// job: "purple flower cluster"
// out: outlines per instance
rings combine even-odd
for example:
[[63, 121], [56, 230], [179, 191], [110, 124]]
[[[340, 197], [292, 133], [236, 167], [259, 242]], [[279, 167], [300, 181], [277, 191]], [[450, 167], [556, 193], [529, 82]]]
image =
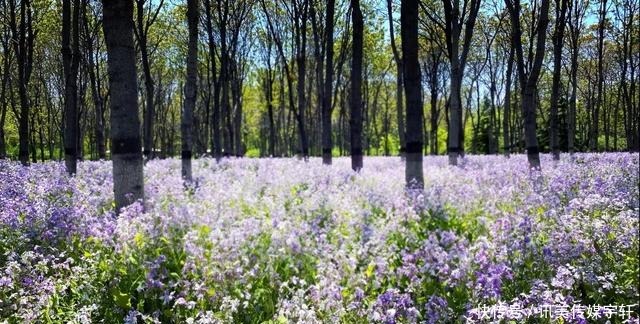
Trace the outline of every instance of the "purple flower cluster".
[[516, 303], [525, 307], [547, 304], [602, 301], [631, 304], [640, 297], [637, 291], [639, 186], [638, 155], [619, 153], [564, 156], [557, 164], [543, 154], [543, 171], [532, 174], [524, 156], [467, 156], [459, 167], [448, 167], [446, 157], [425, 157], [425, 191], [407, 193], [404, 189], [404, 164], [397, 158], [367, 158], [360, 174], [351, 171], [348, 159], [335, 159], [332, 167], [324, 167], [317, 158], [306, 162], [289, 159], [226, 159], [218, 163], [211, 159], [194, 159], [193, 170], [198, 187], [184, 191], [178, 159], [149, 161], [145, 166], [145, 207], [138, 201], [114, 216], [110, 162], [80, 162], [77, 176], [68, 178], [61, 163], [35, 164], [27, 168], [12, 162], [0, 161], [0, 321], [15, 322], [92, 322], [115, 319], [119, 322], [175, 322], [198, 323], [276, 322], [325, 323], [329, 322], [438, 323], [457, 321], [479, 304]]

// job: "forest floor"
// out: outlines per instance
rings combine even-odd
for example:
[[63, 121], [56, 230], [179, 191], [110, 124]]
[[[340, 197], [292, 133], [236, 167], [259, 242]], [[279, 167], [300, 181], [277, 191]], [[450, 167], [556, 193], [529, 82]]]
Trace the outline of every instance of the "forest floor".
[[428, 323], [483, 322], [500, 319], [552, 321], [551, 316], [569, 322], [602, 320], [638, 322], [638, 266], [639, 158], [637, 154], [609, 153], [564, 155], [558, 163], [542, 155], [542, 172], [530, 172], [525, 156], [468, 156], [459, 167], [448, 167], [446, 157], [424, 158], [425, 192], [407, 193], [404, 189], [404, 164], [398, 157], [365, 157], [363, 170], [358, 174], [351, 171], [349, 158], [336, 158], [332, 167], [323, 166], [317, 157], [307, 162], [290, 159], [193, 160], [195, 185], [185, 190], [180, 177], [180, 160], [152, 160], [145, 165], [145, 208], [136, 202], [116, 217], [113, 211], [111, 162], [80, 162], [77, 177], [67, 177], [62, 163], [52, 162], [23, 167], [14, 162], [0, 161], [0, 321], [16, 322], [197, 323]]

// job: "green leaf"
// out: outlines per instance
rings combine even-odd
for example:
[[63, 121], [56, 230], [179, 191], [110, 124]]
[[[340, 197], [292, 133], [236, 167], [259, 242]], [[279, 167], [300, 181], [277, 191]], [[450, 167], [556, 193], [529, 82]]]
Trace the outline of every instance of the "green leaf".
[[111, 293], [115, 303], [120, 307], [128, 310], [129, 309], [131, 308], [131, 299], [130, 295], [126, 293], [122, 293], [119, 289], [115, 288], [111, 290]]

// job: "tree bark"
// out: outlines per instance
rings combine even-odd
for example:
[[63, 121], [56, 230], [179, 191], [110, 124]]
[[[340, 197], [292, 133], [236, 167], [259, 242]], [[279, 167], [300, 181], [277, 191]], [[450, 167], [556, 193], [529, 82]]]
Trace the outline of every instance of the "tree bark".
[[216, 58], [212, 19], [213, 19], [211, 5], [211, 0], [204, 0], [204, 5], [206, 17], [206, 28], [208, 40], [208, 49], [209, 59], [211, 62], [211, 67], [210, 71], [214, 86], [213, 87], [213, 110], [211, 122], [210, 122], [212, 130], [211, 134], [212, 138], [211, 145], [212, 143], [211, 151], [216, 160], [219, 161], [222, 156], [222, 150], [220, 114], [220, 81], [221, 77], [216, 77], [217, 70], [216, 67]]
[[106, 159], [105, 134], [104, 105], [104, 100], [101, 91], [100, 78], [99, 80], [100, 65], [95, 63], [94, 52], [94, 42], [98, 36], [90, 30], [86, 9], [88, 5], [88, 1], [86, 0], [83, 3], [83, 21], [86, 57], [86, 68], [88, 72], [91, 86], [91, 90], [94, 107], [94, 117], [95, 121], [94, 128], [94, 133], [97, 153], [99, 159]]
[[431, 155], [438, 155], [437, 149], [438, 139], [437, 140], [438, 124], [439, 117], [438, 100], [438, 75], [439, 77], [438, 71], [440, 63], [441, 52], [437, 53], [435, 52], [430, 55], [432, 60], [431, 65], [429, 78], [430, 92], [430, 112], [431, 144], [430, 151]]
[[197, 71], [198, 19], [198, 4], [197, 0], [187, 0], [188, 45], [187, 61], [186, 82], [184, 91], [185, 95], [184, 103], [181, 120], [182, 150], [181, 158], [182, 162], [182, 174], [183, 180], [187, 183], [192, 182], [192, 167], [191, 163], [193, 144], [193, 114], [196, 102], [197, 86]]
[[554, 160], [559, 160], [560, 156], [559, 140], [558, 135], [558, 106], [561, 83], [560, 85], [562, 62], [562, 55], [564, 32], [566, 21], [566, 13], [569, 0], [556, 0], [556, 17], [555, 30], [553, 38], [554, 44], [553, 50], [554, 62], [550, 114], [550, 144], [553, 157]]
[[604, 33], [606, 21], [607, 5], [607, 0], [601, 0], [600, 3], [599, 17], [598, 32], [598, 53], [597, 66], [598, 70], [597, 75], [597, 91], [596, 104], [594, 105], [592, 121], [593, 122], [591, 135], [590, 138], [590, 149], [593, 151], [598, 151], [599, 124], [600, 114], [600, 110], [604, 108], [603, 105], [604, 64]]
[[[451, 65], [450, 92], [450, 122], [448, 142], [449, 165], [457, 165], [458, 156], [464, 154], [464, 130], [462, 118], [461, 86], [468, 54], [470, 49], [473, 32], [480, 5], [481, 0], [474, 0], [464, 1], [463, 8], [469, 7], [468, 15], [465, 22], [465, 15], [460, 16], [461, 13], [459, 1], [443, 0], [445, 19], [444, 29], [449, 60]], [[461, 41], [463, 26], [464, 28], [464, 35]]]
[[140, 121], [138, 115], [137, 94], [136, 59], [133, 38], [133, 0], [103, 0], [103, 27], [107, 49], [109, 83], [111, 94], [110, 102], [111, 116], [111, 143], [113, 167], [114, 188], [116, 211], [120, 213], [120, 209], [139, 199], [144, 200], [143, 165], [141, 146]]
[[405, 159], [406, 143], [406, 139], [405, 137], [406, 133], [404, 115], [404, 100], [403, 96], [404, 92], [403, 87], [403, 78], [404, 80], [403, 71], [403, 60], [397, 48], [395, 40], [392, 10], [392, 0], [387, 0], [387, 11], [389, 23], [389, 28], [391, 44], [394, 60], [396, 64], [397, 73], [396, 78], [396, 99], [397, 121], [399, 141], [400, 144], [399, 153], [402, 159]]
[[323, 164], [328, 165], [332, 165], [332, 149], [333, 145], [332, 136], [332, 129], [331, 118], [333, 109], [332, 108], [333, 82], [333, 56], [334, 54], [333, 45], [335, 0], [328, 0], [327, 3], [325, 45], [325, 70], [324, 89], [322, 99], [322, 154]]
[[78, 116], [78, 88], [77, 81], [80, 56], [79, 45], [79, 22], [80, 0], [73, 0], [73, 7], [70, 0], [63, 0], [62, 50], [64, 75], [65, 81], [65, 126], [64, 130], [65, 164], [68, 174], [72, 175], [76, 174], [78, 154], [78, 129], [79, 125]]
[[536, 131], [537, 131], [536, 118], [536, 103], [537, 83], [545, 53], [546, 30], [549, 21], [548, 16], [550, 0], [542, 0], [538, 21], [536, 28], [536, 45], [534, 57], [529, 56], [529, 60], [532, 64], [529, 72], [525, 72], [525, 60], [522, 45], [522, 31], [520, 21], [520, 11], [521, 9], [519, 0], [506, 0], [506, 4], [511, 16], [512, 34], [512, 47], [516, 52], [517, 66], [521, 89], [521, 103], [524, 122], [525, 134], [525, 142], [528, 160], [530, 167], [534, 169], [540, 169], [540, 163], [539, 150]]
[[[136, 14], [135, 35], [138, 41], [141, 57], [143, 72], [145, 87], [145, 92], [146, 106], [143, 115], [143, 154], [145, 159], [149, 159], [153, 157], [153, 133], [155, 113], [155, 105], [154, 101], [155, 87], [153, 78], [151, 73], [148, 46], [148, 35], [149, 29], [155, 20], [163, 4], [163, 0], [161, 0], [157, 9], [154, 14], [145, 21], [144, 16], [145, 4], [146, 0], [136, 0]], [[147, 5], [151, 6], [150, 1]]]
[[506, 79], [505, 88], [505, 93], [503, 117], [503, 131], [504, 153], [506, 157], [509, 157], [511, 152], [510, 122], [511, 116], [511, 85], [513, 70], [514, 50], [513, 48], [509, 50], [509, 55], [507, 65]]
[[7, 89], [9, 84], [11, 56], [9, 41], [10, 37], [7, 31], [3, 31], [2, 38], [2, 49], [5, 54], [3, 61], [2, 69], [0, 73], [2, 76], [0, 87], [0, 159], [6, 158], [5, 126], [8, 103], [7, 102]]
[[421, 88], [421, 80], [418, 56], [418, 0], [402, 0], [401, 5], [401, 27], [404, 85], [406, 96], [406, 105], [407, 109], [406, 120], [406, 162], [405, 175], [406, 185], [408, 189], [424, 189], [424, 184], [422, 163], [423, 157], [422, 153], [423, 141], [423, 112]]
[[[570, 80], [571, 88], [567, 121], [567, 149], [570, 154], [573, 155], [575, 149], [577, 106], [578, 68], [579, 47], [580, 33], [582, 26], [582, 21], [585, 11], [581, 1], [579, 0], [570, 0], [568, 4], [569, 6], [569, 16], [570, 46], [571, 50], [570, 69]], [[624, 77], [621, 81], [624, 82]]]
[[362, 135], [363, 122], [362, 77], [363, 45], [363, 19], [361, 10], [359, 0], [351, 0], [353, 32], [351, 75], [351, 89], [350, 104], [351, 108], [350, 115], [350, 138], [351, 166], [354, 171], [358, 171], [362, 169], [363, 165], [363, 158]]
[[[19, 145], [19, 159], [24, 166], [29, 165], [30, 120], [30, 107], [28, 95], [29, 84], [32, 68], [35, 36], [32, 24], [32, 8], [30, 0], [24, 0], [20, 2], [20, 9], [16, 8], [16, 3], [13, 1], [9, 1], [9, 27], [11, 32], [13, 47], [16, 57], [18, 81], [18, 90], [20, 106], [20, 110], [17, 114], [18, 123]], [[15, 14], [18, 13], [20, 18], [19, 25]]]
[[300, 141], [301, 155], [302, 158], [307, 159], [309, 154], [309, 147], [305, 124], [306, 104], [305, 84], [306, 78], [306, 31], [308, 11], [308, 0], [304, 0], [301, 9], [299, 4], [293, 6], [299, 7], [293, 11], [297, 11], [294, 23], [295, 34], [297, 75], [298, 79], [297, 86], [297, 91], [298, 107], [296, 116], [297, 118]]

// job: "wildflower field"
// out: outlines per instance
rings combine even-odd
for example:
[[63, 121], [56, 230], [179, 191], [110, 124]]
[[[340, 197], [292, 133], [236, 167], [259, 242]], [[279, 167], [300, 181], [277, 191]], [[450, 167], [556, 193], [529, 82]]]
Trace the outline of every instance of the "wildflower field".
[[529, 310], [546, 304], [567, 305], [570, 313], [574, 305], [636, 305], [628, 317], [589, 308], [577, 316], [553, 319], [529, 316], [523, 312], [502, 315], [516, 322], [638, 322], [638, 266], [639, 158], [636, 153], [568, 154], [556, 163], [543, 154], [541, 172], [530, 172], [525, 156], [467, 156], [460, 167], [448, 167], [446, 157], [425, 157], [425, 191], [407, 193], [404, 188], [404, 163], [397, 157], [365, 158], [363, 171], [354, 174], [346, 158], [335, 159], [332, 167], [323, 166], [320, 160], [270, 159], [193, 160], [195, 185], [185, 190], [180, 175], [180, 160], [152, 160], [145, 165], [146, 206], [133, 204], [116, 217], [114, 212], [110, 162], [82, 162], [74, 179], [67, 176], [63, 164], [52, 162], [24, 167], [15, 162], [0, 161], [0, 320], [9, 323], [448, 323], [489, 321], [477, 311], [483, 305], [505, 305]]

